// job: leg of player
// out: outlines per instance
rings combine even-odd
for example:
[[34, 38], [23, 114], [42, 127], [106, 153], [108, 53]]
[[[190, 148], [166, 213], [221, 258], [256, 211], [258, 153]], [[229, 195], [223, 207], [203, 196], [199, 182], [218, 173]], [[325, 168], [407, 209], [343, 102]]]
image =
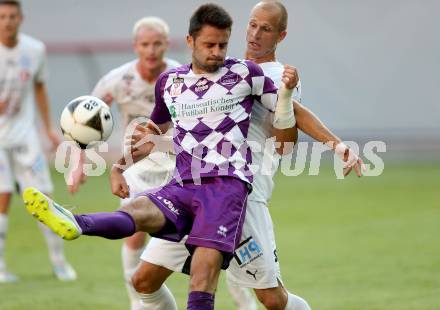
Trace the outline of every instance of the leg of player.
[[287, 291], [286, 290], [288, 299], [287, 302], [287, 304], [285, 308], [285, 310], [311, 310], [311, 308], [307, 302], [302, 298]]
[[271, 310], [309, 310], [311, 309], [305, 300], [300, 297], [290, 293], [279, 283], [279, 287], [264, 289], [255, 289], [256, 295], [260, 302], [264, 305], [266, 309]]
[[255, 200], [250, 200], [248, 203], [241, 241], [235, 252], [234, 257], [226, 273], [228, 281], [235, 285], [235, 286], [253, 288], [259, 301], [263, 304], [265, 308], [270, 310], [274, 309], [279, 310], [309, 310], [310, 308], [303, 299], [288, 292], [284, 287], [281, 281], [281, 274], [279, 262], [276, 252], [276, 245], [272, 219], [266, 204]]
[[58, 280], [63, 281], [73, 281], [77, 279], [77, 275], [75, 271], [71, 265], [67, 261], [64, 254], [64, 243], [62, 239], [51, 231], [49, 228], [41, 223], [39, 223], [39, 227], [42, 232], [46, 242], [48, 249], [50, 261], [51, 261], [54, 274]]
[[140, 297], [134, 288], [132, 282], [132, 277], [136, 270], [139, 264], [140, 260], [140, 256], [144, 248], [146, 238], [146, 234], [142, 232], [138, 232], [132, 236], [127, 238], [122, 246], [121, 254], [123, 271], [125, 283], [129, 297], [131, 306], [131, 310], [135, 310], [142, 309]]
[[98, 236], [109, 239], [121, 239], [131, 236], [138, 231], [142, 231], [151, 233], [159, 231], [165, 225], [166, 221], [164, 214], [159, 209], [150, 199], [144, 196], [137, 197], [117, 211], [88, 214], [73, 215], [70, 211], [64, 208], [34, 188], [27, 188], [23, 194], [23, 199], [28, 212], [62, 238], [68, 240], [72, 240], [77, 238], [81, 235]]
[[155, 310], [167, 309], [168, 310], [178, 310], [177, 305], [173, 295], [164, 283], [166, 280], [173, 272], [167, 268], [143, 261], [141, 263], [132, 278], [132, 282], [141, 299], [142, 309]]
[[48, 227], [40, 223], [37, 224], [41, 230], [45, 238], [48, 249], [50, 261], [51, 261], [54, 274], [58, 280], [63, 281], [73, 281], [77, 279], [77, 275], [75, 270], [73, 268], [67, 261], [64, 254], [64, 243], [62, 239], [57, 235], [52, 232]]
[[258, 299], [265, 307], [266, 309], [271, 310], [285, 310], [287, 303], [287, 292], [283, 289], [281, 285], [275, 288], [259, 289], [255, 289], [255, 292]]
[[257, 304], [249, 289], [244, 287], [239, 286], [232, 282], [227, 277], [226, 281], [229, 293], [230, 293], [237, 308], [237, 310], [257, 310]]
[[8, 227], [8, 215], [7, 215], [11, 197], [11, 193], [7, 192], [2, 192], [4, 193], [0, 193], [0, 283], [11, 282], [17, 281], [17, 277], [13, 274], [9, 273], [6, 268], [5, 257], [4, 258], [5, 252], [5, 245]]
[[197, 247], [194, 252], [191, 264], [190, 279], [190, 291], [188, 299], [187, 308], [189, 310], [209, 310], [214, 309], [214, 295], [217, 285], [223, 259], [221, 252], [215, 249], [202, 247]]

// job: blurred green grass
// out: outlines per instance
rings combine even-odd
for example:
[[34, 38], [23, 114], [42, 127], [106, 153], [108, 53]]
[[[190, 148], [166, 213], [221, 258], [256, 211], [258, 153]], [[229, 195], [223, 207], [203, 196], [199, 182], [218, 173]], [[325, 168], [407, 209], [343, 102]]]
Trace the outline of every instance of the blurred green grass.
[[[283, 279], [288, 288], [308, 300], [314, 309], [343, 310], [374, 309], [401, 310], [418, 309], [429, 310], [440, 309], [440, 192], [440, 163], [388, 163], [382, 176], [357, 178], [353, 175], [344, 180], [336, 180], [334, 173], [329, 167], [322, 169], [319, 176], [286, 177], [279, 174], [276, 178], [276, 188], [270, 206], [277, 235], [278, 253], [282, 267]], [[66, 254], [79, 273], [79, 280], [73, 283], [59, 283], [52, 275], [43, 238], [32, 218], [26, 214], [22, 204], [17, 195], [13, 200], [6, 256], [10, 270], [21, 276], [21, 281], [15, 284], [0, 285], [0, 309], [129, 309], [120, 266], [120, 242], [94, 238], [81, 238], [76, 241], [66, 243]], [[74, 212], [93, 212], [113, 210], [118, 207], [118, 200], [111, 195], [106, 176], [90, 178], [77, 196], [71, 196], [66, 192], [62, 176], [54, 171], [53, 175], [57, 190], [55, 196], [59, 202], [72, 206], [77, 206]], [[173, 275], [168, 282], [178, 301], [179, 309], [184, 309], [186, 304], [187, 276]], [[234, 309], [222, 279], [216, 298], [216, 309]]]

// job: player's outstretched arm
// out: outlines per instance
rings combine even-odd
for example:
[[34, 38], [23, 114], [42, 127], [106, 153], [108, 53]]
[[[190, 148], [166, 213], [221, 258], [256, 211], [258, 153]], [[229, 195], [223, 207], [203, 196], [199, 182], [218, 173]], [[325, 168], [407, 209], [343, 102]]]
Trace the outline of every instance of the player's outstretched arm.
[[4, 114], [7, 111], [8, 103], [6, 100], [0, 100], [0, 115]]
[[293, 146], [296, 145], [298, 138], [298, 130], [296, 124], [295, 126], [291, 128], [283, 129], [272, 128], [272, 135], [277, 143], [276, 151], [281, 155], [287, 154], [289, 153], [293, 150]]
[[362, 176], [363, 164], [362, 159], [343, 143], [340, 138], [330, 131], [320, 119], [310, 110], [294, 100], [294, 108], [297, 127], [306, 134], [318, 141], [324, 143], [334, 150], [337, 155], [344, 161], [344, 176], [348, 175], [353, 168], [358, 176]]
[[50, 107], [46, 87], [44, 82], [34, 82], [35, 92], [35, 97], [36, 101], [46, 133], [52, 145], [52, 149], [54, 149], [59, 145], [60, 141], [58, 136], [53, 129], [50, 119]]
[[69, 193], [74, 194], [78, 191], [81, 184], [85, 183], [87, 177], [84, 173], [83, 169], [85, 161], [85, 157], [84, 150], [80, 150], [79, 161], [77, 166], [70, 171], [69, 170], [69, 175], [67, 181], [67, 186]]
[[319, 142], [326, 143], [331, 141], [336, 143], [340, 143], [341, 139], [331, 132], [319, 118], [309, 109], [305, 107], [297, 101], [293, 101], [294, 108], [297, 127], [306, 134]]

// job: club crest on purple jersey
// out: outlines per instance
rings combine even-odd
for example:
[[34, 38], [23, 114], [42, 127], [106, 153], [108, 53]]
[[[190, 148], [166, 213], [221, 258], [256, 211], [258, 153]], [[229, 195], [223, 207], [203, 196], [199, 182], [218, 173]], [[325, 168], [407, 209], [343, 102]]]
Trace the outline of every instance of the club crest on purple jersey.
[[218, 82], [218, 83], [228, 90], [228, 93], [226, 94], [231, 94], [231, 89], [232, 89], [242, 80], [241, 76], [236, 73], [229, 71], [224, 75], [222, 76]]
[[234, 85], [238, 82], [239, 78], [238, 74], [234, 73], [233, 73], [225, 75], [221, 78], [220, 83], [221, 84], [225, 86], [229, 86]]
[[173, 97], [179, 96], [182, 92], [182, 90], [184, 83], [184, 79], [179, 77], [175, 77], [177, 78], [173, 78], [173, 82], [170, 89], [170, 95]]
[[201, 77], [195, 84], [190, 87], [190, 88], [194, 94], [195, 93], [198, 97], [198, 100], [203, 98], [203, 97], [210, 88], [214, 83], [206, 78], [205, 77]]

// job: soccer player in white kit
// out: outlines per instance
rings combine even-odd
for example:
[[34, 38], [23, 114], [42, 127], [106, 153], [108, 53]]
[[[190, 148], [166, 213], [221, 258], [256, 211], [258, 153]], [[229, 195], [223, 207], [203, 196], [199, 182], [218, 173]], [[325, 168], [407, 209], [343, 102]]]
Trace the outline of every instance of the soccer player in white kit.
[[[118, 106], [122, 119], [123, 125], [126, 129], [132, 120], [141, 120], [145, 117], [149, 118], [154, 107], [155, 101], [155, 82], [159, 75], [163, 72], [180, 65], [177, 61], [163, 57], [169, 45], [169, 28], [165, 21], [157, 17], [144, 17], [135, 23], [133, 30], [133, 47], [138, 57], [137, 58], [114, 69], [100, 79], [93, 91], [92, 95], [100, 98], [110, 106], [114, 101]], [[148, 188], [155, 188], [165, 184], [169, 181], [175, 166], [173, 155], [168, 156], [160, 153], [155, 153], [129, 168], [124, 174], [130, 189], [130, 196], [132, 197]], [[146, 233], [140, 231], [134, 235], [125, 239], [122, 249], [122, 261], [124, 276], [132, 310], [140, 309], [139, 299], [131, 284], [131, 278], [139, 262], [140, 255], [145, 246]], [[71, 192], [76, 192], [81, 179], [82, 165], [80, 165], [78, 170], [74, 171], [73, 182], [69, 187]], [[128, 203], [132, 198], [121, 199], [121, 205]]]
[[[17, 183], [20, 191], [29, 186], [39, 186], [47, 195], [53, 192], [53, 186], [50, 178], [49, 169], [39, 139], [35, 116], [35, 104], [37, 104], [44, 127], [44, 131], [54, 148], [58, 145], [59, 140], [51, 125], [49, 103], [45, 84], [47, 77], [45, 47], [43, 43], [18, 31], [23, 19], [20, 2], [0, 0], [0, 283], [18, 280], [15, 275], [7, 271], [4, 257], [8, 220], [7, 215], [12, 194]], [[76, 273], [64, 257], [63, 240], [51, 232], [46, 226], [39, 224], [48, 245], [50, 259], [56, 276], [60, 280], [76, 280]]]
[[[257, 297], [267, 309], [293, 309], [297, 310], [310, 309], [303, 299], [288, 292], [282, 283], [279, 264], [276, 255], [276, 247], [272, 221], [267, 206], [274, 186], [273, 174], [278, 166], [279, 158], [275, 153], [272, 159], [272, 174], [264, 175], [260, 173], [255, 175], [253, 185], [254, 189], [248, 199], [248, 205], [241, 242], [227, 272], [227, 278], [230, 287], [236, 287], [230, 290], [236, 301], [243, 301], [238, 304], [239, 309], [256, 309], [256, 306], [242, 288], [247, 287], [255, 289]], [[143, 261], [133, 278], [134, 286], [141, 294], [146, 309], [161, 309], [161, 305], [172, 303], [164, 299], [171, 297], [161, 293], [161, 285], [172, 272], [186, 272], [190, 262], [187, 249], [183, 245], [152, 238], [141, 257]], [[267, 3], [263, 2], [256, 5], [252, 11], [248, 26], [246, 58], [251, 59], [260, 64], [265, 74], [273, 79], [276, 85], [280, 86], [284, 68], [282, 64], [276, 61], [275, 53], [277, 44], [286, 37], [287, 13], [283, 5], [278, 2]], [[324, 142], [333, 142], [341, 146], [341, 140], [333, 134], [307, 109], [300, 104], [300, 82], [292, 96], [296, 119], [298, 128], [319, 141]], [[253, 109], [249, 134], [249, 140], [264, 146], [267, 138], [272, 136], [271, 128], [273, 115], [256, 104]], [[253, 152], [253, 162], [262, 164], [263, 159], [263, 152]], [[361, 161], [350, 150], [352, 160], [350, 165], [358, 169]]]

